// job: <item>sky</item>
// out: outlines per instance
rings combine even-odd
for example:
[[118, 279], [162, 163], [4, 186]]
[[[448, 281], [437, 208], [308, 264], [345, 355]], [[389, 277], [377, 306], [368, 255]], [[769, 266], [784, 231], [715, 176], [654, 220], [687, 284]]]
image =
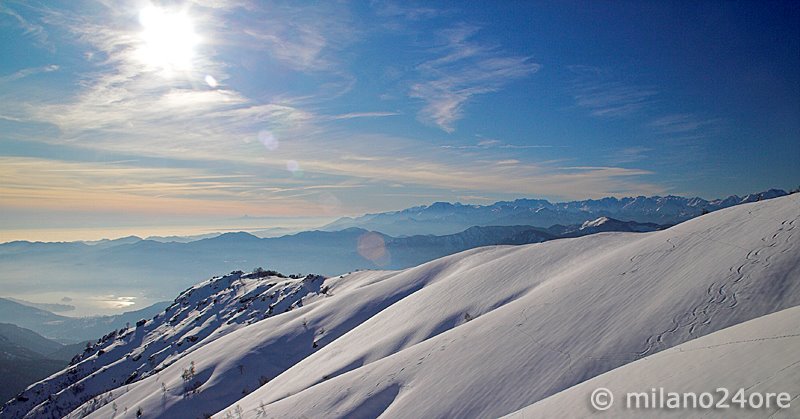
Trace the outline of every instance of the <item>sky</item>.
[[665, 194], [714, 198], [800, 185], [800, 7], [796, 2], [742, 2], [556, 1], [451, 2], [367, 1], [276, 2], [237, 0], [143, 1], [78, 0], [45, 2], [0, 0], [0, 239], [92, 239], [133, 234], [179, 234], [241, 227], [314, 226], [342, 216], [399, 209], [439, 201], [481, 204], [523, 197], [563, 200]]

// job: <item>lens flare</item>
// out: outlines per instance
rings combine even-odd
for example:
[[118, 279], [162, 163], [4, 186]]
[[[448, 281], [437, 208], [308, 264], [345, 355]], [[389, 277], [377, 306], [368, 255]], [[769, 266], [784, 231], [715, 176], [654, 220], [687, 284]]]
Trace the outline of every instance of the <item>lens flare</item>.
[[279, 142], [270, 131], [263, 130], [258, 133], [258, 139], [261, 144], [268, 150], [273, 151], [278, 149], [280, 144]]
[[288, 160], [286, 163], [286, 167], [288, 171], [292, 173], [293, 176], [297, 177], [301, 177], [303, 174], [303, 172], [301, 168], [299, 163], [295, 160]]
[[359, 236], [357, 243], [357, 251], [362, 257], [372, 262], [378, 266], [384, 266], [388, 265], [391, 259], [383, 238], [380, 234], [373, 232], [368, 232]]

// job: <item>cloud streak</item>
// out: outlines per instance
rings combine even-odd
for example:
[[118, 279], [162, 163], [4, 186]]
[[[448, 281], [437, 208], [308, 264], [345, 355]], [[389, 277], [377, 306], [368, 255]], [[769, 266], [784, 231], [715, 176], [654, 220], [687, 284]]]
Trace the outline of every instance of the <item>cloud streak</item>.
[[542, 66], [531, 61], [530, 57], [507, 55], [496, 47], [484, 45], [472, 40], [479, 28], [463, 26], [439, 32], [439, 44], [431, 50], [438, 56], [421, 64], [416, 68], [422, 79], [411, 85], [409, 96], [423, 101], [424, 105], [417, 117], [425, 123], [432, 124], [449, 133], [455, 132], [455, 123], [464, 116], [464, 105], [478, 95], [496, 92], [511, 82], [536, 73]]
[[33, 75], [58, 71], [60, 67], [58, 65], [53, 64], [39, 67], [29, 68], [22, 69], [12, 74], [5, 76], [0, 76], [0, 82], [8, 82], [17, 80]]
[[[57, 160], [19, 157], [1, 157], [0, 162], [0, 192], [6, 209], [35, 208], [39, 210], [99, 212], [118, 211], [135, 214], [214, 215], [268, 214], [274, 216], [314, 214], [318, 210], [317, 206], [291, 197], [292, 193], [316, 189], [358, 188], [358, 184], [321, 184], [309, 186], [297, 186], [280, 179], [271, 180], [274, 186], [265, 186], [266, 178], [257, 178], [252, 174], [221, 174], [203, 169], [149, 168], [126, 164], [71, 162]], [[264, 207], [261, 203], [265, 199], [274, 199], [281, 202], [280, 206]]]
[[638, 86], [631, 86], [615, 82], [605, 82], [597, 84], [581, 83], [576, 86], [574, 96], [575, 101], [578, 106], [589, 109], [591, 115], [596, 117], [613, 118], [629, 116], [641, 111], [652, 104], [658, 92], [652, 89]]
[[566, 146], [547, 145], [537, 144], [526, 144], [522, 145], [505, 143], [499, 140], [493, 139], [482, 139], [475, 144], [461, 145], [442, 145], [441, 148], [446, 149], [469, 150], [509, 149], [535, 149], [558, 148], [566, 148]]
[[354, 113], [349, 113], [334, 115], [329, 118], [335, 120], [342, 120], [362, 118], [378, 118], [402, 115], [398, 112], [352, 112]]
[[628, 117], [638, 113], [654, 105], [660, 92], [653, 87], [641, 86], [621, 82], [613, 79], [607, 70], [590, 66], [574, 65], [566, 67], [575, 75], [572, 85], [572, 96], [577, 106], [590, 110], [590, 115], [601, 118], [613, 118]]
[[354, 23], [348, 7], [333, 3], [319, 3], [312, 5], [271, 3], [268, 7], [260, 8], [249, 4], [246, 18], [238, 19], [239, 29], [220, 28], [221, 32], [237, 39], [239, 47], [252, 51], [254, 55], [262, 55], [284, 67], [324, 81], [319, 84], [320, 90], [312, 94], [292, 98], [292, 102], [317, 102], [336, 98], [349, 92], [356, 83], [355, 77], [349, 72], [346, 56], [346, 49], [359, 39], [360, 27]]
[[678, 114], [670, 114], [654, 119], [647, 125], [662, 134], [690, 134], [715, 129], [721, 121], [718, 119], [703, 119], [691, 114], [683, 113]]
[[47, 31], [42, 26], [31, 22], [16, 11], [6, 5], [0, 4], [0, 14], [8, 16], [14, 19], [18, 26], [23, 29], [25, 35], [29, 36], [36, 41], [37, 44], [51, 51], [54, 51], [54, 45], [50, 42]]

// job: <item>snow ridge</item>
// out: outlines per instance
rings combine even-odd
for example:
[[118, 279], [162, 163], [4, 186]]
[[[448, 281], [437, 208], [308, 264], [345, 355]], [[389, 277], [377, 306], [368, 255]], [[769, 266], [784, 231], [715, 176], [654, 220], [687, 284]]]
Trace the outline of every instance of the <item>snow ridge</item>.
[[68, 368], [41, 382], [34, 384], [14, 400], [5, 405], [2, 414], [20, 418], [27, 412], [28, 417], [59, 417], [84, 404], [78, 411], [82, 417], [101, 405], [101, 400], [109, 398], [112, 390], [159, 373], [197, 348], [250, 324], [271, 316], [301, 307], [305, 302], [324, 297], [327, 290], [321, 288], [324, 277], [311, 275], [301, 278], [288, 278], [276, 272], [259, 271], [248, 274], [237, 271], [221, 277], [215, 277], [187, 289], [162, 313], [149, 320], [141, 319], [135, 326], [112, 331], [74, 358]]

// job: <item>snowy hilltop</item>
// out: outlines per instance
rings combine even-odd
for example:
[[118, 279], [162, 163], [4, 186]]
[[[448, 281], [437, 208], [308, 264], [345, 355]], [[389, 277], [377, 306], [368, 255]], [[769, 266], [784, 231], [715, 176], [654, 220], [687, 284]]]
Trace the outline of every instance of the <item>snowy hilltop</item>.
[[[800, 311], [800, 234], [800, 195], [796, 194], [715, 211], [664, 230], [640, 233], [612, 232], [517, 246], [506, 245], [475, 248], [400, 271], [364, 271], [328, 278], [313, 276], [286, 278], [272, 271], [236, 272], [207, 280], [183, 292], [162, 314], [110, 333], [75, 359], [70, 367], [34, 385], [4, 406], [0, 417], [195, 418], [214, 417], [328, 417], [332, 418], [515, 417], [590, 416], [588, 396], [599, 385], [620, 391], [661, 382], [685, 390], [712, 391], [720, 385], [800, 394]], [[798, 417], [800, 406], [796, 399], [788, 411], [758, 410], [757, 416]], [[615, 220], [602, 218], [581, 227], [598, 229]]]

